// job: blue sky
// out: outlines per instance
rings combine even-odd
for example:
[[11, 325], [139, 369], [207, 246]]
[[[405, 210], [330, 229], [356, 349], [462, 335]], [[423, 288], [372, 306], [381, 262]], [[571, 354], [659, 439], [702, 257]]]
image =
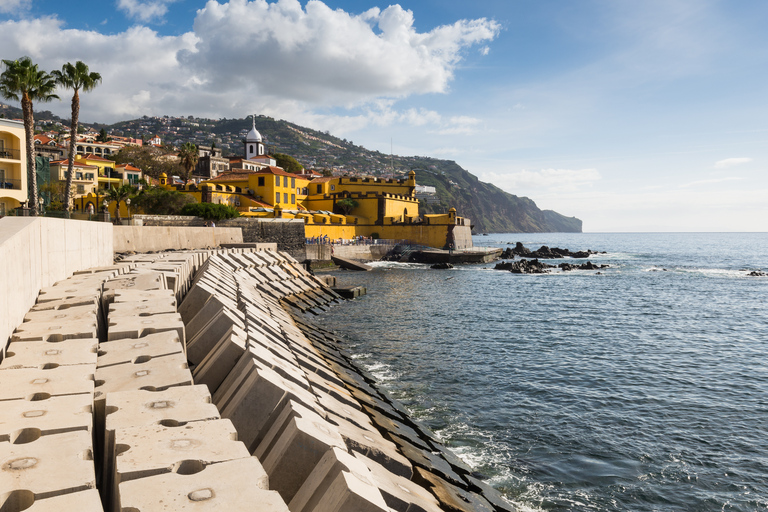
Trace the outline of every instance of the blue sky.
[[[145, 115], [194, 115], [232, 118], [258, 112], [330, 132], [369, 148], [388, 153], [392, 141], [395, 153], [452, 159], [477, 176], [512, 193], [532, 198], [539, 206], [583, 219], [585, 231], [768, 231], [768, 30], [768, 1], [653, 0], [507, 1], [407, 0], [398, 4], [351, 1], [256, 1], [124, 0], [97, 2], [0, 0], [0, 58], [29, 55], [45, 69], [57, 69], [66, 61], [82, 60], [104, 76], [104, 84], [82, 99], [82, 120], [108, 122]], [[44, 106], [66, 117], [67, 100]]]

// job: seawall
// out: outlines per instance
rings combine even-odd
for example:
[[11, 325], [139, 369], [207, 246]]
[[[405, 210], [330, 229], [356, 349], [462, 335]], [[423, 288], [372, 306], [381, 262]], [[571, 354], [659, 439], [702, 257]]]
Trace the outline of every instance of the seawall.
[[174, 503], [173, 509], [267, 510], [288, 511], [495, 511], [512, 509], [429, 431], [410, 418], [406, 410], [377, 387], [374, 378], [356, 366], [333, 333], [314, 325], [310, 319], [340, 299], [285, 252], [232, 249], [133, 254], [111, 264], [83, 270], [39, 291], [36, 302], [17, 326], [1, 363], [0, 456], [0, 506], [5, 510], [33, 509], [136, 511], [156, 510], [157, 503]]

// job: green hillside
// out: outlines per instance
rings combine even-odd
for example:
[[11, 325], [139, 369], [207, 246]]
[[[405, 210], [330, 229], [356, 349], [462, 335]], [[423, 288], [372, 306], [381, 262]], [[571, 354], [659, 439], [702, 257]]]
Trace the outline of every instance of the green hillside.
[[[438, 203], [422, 204], [421, 213], [445, 213], [451, 207], [455, 207], [459, 215], [470, 218], [476, 232], [582, 232], [582, 221], [574, 217], [567, 217], [551, 210], [540, 210], [530, 198], [511, 195], [492, 184], [483, 182], [453, 161], [424, 157], [411, 157], [385, 154], [358, 146], [351, 141], [285, 121], [258, 115], [254, 123], [264, 138], [270, 152], [291, 155], [306, 168], [333, 170], [336, 175], [366, 175], [384, 177], [405, 177], [410, 170], [415, 170], [418, 185], [434, 186], [437, 192]], [[81, 123], [96, 129], [106, 128], [109, 134], [139, 138], [160, 135], [166, 145], [178, 147], [185, 142], [192, 142], [198, 145], [215, 145], [223, 150], [224, 155], [240, 155], [242, 151], [242, 140], [254, 121], [250, 119], [209, 119], [192, 117], [144, 116], [140, 118], [107, 125], [96, 123]], [[59, 119], [48, 112], [42, 112], [36, 116], [39, 129], [45, 129]], [[8, 118], [20, 114], [20, 110], [6, 107], [3, 112]]]

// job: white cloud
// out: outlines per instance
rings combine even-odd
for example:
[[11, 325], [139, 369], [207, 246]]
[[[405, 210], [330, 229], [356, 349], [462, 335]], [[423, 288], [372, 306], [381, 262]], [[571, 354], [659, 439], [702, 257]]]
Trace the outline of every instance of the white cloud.
[[18, 11], [27, 10], [31, 5], [31, 0], [0, 0], [0, 13], [17, 13]]
[[126, 13], [129, 18], [142, 22], [160, 21], [164, 17], [168, 10], [168, 4], [176, 0], [156, 0], [152, 1], [128, 0], [117, 0], [117, 4], [118, 8]]
[[[411, 95], [446, 92], [456, 69], [469, 47], [494, 40], [500, 29], [499, 23], [488, 19], [462, 20], [421, 33], [415, 29], [413, 13], [395, 4], [382, 10], [375, 8], [358, 15], [332, 9], [319, 0], [309, 0], [304, 8], [298, 0], [258, 1], [233, 0], [225, 4], [210, 0], [197, 14], [193, 30], [183, 35], [163, 36], [145, 27], [135, 27], [111, 36], [95, 31], [66, 29], [56, 17], [0, 22], [0, 46], [7, 55], [29, 55], [45, 69], [56, 69], [68, 61], [82, 60], [103, 76], [103, 83], [82, 99], [83, 119], [110, 122], [140, 114], [193, 114], [211, 117], [238, 117], [253, 111], [297, 121], [312, 118], [334, 125], [361, 126], [361, 122], [387, 125], [398, 121], [418, 125], [440, 123], [440, 116], [435, 111], [419, 110], [394, 111], [393, 102]], [[117, 0], [122, 9], [138, 19], [153, 19], [163, 15], [170, 1]], [[68, 107], [64, 102], [45, 107], [67, 116]]]
[[738, 158], [729, 158], [718, 161], [715, 163], [714, 168], [723, 169], [732, 167], [751, 162], [754, 159], [745, 157]]

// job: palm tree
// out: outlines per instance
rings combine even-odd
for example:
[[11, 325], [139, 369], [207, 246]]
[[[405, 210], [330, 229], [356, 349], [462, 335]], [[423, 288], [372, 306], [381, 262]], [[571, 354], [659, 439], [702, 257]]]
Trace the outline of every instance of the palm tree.
[[120, 207], [120, 203], [135, 193], [136, 189], [129, 185], [121, 185], [120, 187], [107, 189], [106, 198], [110, 201], [116, 201], [115, 214], [115, 224], [121, 224]]
[[71, 105], [71, 120], [67, 176], [65, 201], [63, 202], [68, 213], [71, 209], [72, 195], [71, 191], [73, 178], [74, 157], [77, 139], [77, 130], [79, 119], [80, 102], [79, 97], [79, 91], [88, 92], [94, 89], [101, 81], [101, 74], [94, 72], [90, 72], [88, 66], [81, 61], [77, 61], [74, 65], [70, 63], [63, 64], [61, 71], [55, 70], [52, 74], [57, 84], [62, 87], [74, 90]]
[[195, 144], [190, 142], [185, 142], [181, 147], [178, 155], [182, 166], [185, 170], [185, 174], [184, 179], [186, 184], [190, 178], [191, 172], [194, 169], [198, 162], [199, 158], [198, 150]]
[[28, 56], [15, 60], [3, 60], [2, 62], [6, 69], [0, 76], [0, 95], [7, 99], [21, 102], [25, 130], [28, 174], [29, 206], [38, 214], [38, 198], [35, 155], [33, 101], [48, 102], [59, 97], [53, 93], [56, 86], [55, 80], [46, 72], [39, 69]]

